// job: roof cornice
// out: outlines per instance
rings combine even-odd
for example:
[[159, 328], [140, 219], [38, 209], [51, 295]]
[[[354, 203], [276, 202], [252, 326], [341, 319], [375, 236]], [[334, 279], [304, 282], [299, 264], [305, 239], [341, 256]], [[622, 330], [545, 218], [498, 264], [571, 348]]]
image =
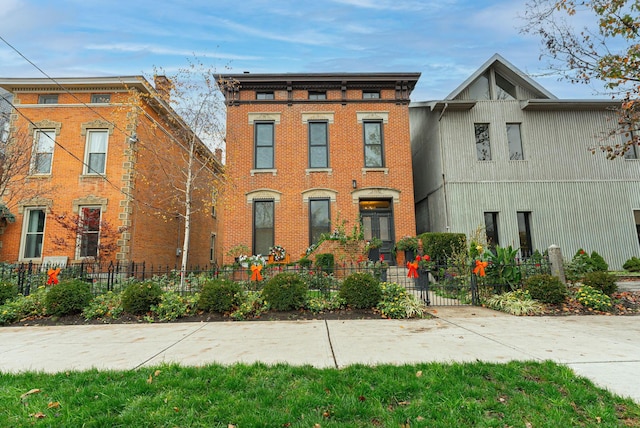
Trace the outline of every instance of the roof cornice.
[[143, 76], [115, 76], [111, 77], [74, 77], [52, 78], [8, 78], [0, 77], [0, 87], [11, 92], [20, 92], [36, 90], [60, 91], [65, 92], [72, 88], [76, 89], [91, 88], [133, 88], [140, 89], [146, 92], [150, 92], [151, 86]]
[[558, 111], [567, 110], [612, 110], [621, 107], [621, 100], [607, 100], [585, 99], [529, 99], [520, 102], [521, 109], [528, 111], [550, 111], [554, 110]]

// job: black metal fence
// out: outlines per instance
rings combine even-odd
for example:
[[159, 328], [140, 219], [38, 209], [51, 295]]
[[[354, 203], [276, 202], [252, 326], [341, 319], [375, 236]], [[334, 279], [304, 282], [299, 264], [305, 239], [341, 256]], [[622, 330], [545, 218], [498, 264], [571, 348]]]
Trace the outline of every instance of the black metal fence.
[[[259, 290], [270, 277], [283, 272], [293, 272], [299, 274], [312, 290], [320, 294], [328, 295], [337, 291], [345, 278], [356, 272], [368, 272], [381, 281], [397, 283], [425, 303], [436, 306], [477, 305], [492, 294], [517, 289], [528, 276], [541, 273], [550, 273], [550, 266], [547, 260], [516, 260], [514, 264], [497, 266], [488, 265], [484, 276], [475, 269], [475, 264], [467, 262], [430, 263], [415, 270], [403, 267], [380, 265], [380, 263], [342, 264], [329, 269], [309, 268], [296, 265], [271, 265], [263, 267], [258, 274], [244, 266], [193, 266], [183, 273], [177, 266], [155, 265], [144, 263], [111, 263], [107, 264], [87, 263], [70, 264], [61, 269], [58, 279], [78, 279], [88, 282], [95, 296], [109, 291], [120, 292], [131, 282], [149, 280], [159, 283], [164, 290], [186, 294], [199, 291], [204, 281], [213, 278], [222, 277], [242, 283], [246, 290]], [[52, 266], [32, 263], [0, 264], [0, 280], [15, 282], [21, 294], [28, 295], [39, 287], [47, 284], [49, 270]]]

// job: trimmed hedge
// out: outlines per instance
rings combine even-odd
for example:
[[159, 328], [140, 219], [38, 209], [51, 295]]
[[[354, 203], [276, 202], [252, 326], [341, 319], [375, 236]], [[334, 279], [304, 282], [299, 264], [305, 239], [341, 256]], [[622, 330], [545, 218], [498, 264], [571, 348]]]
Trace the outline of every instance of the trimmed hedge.
[[603, 271], [596, 271], [594, 272], [590, 272], [585, 274], [582, 280], [583, 284], [593, 288], [600, 291], [606, 295], [610, 296], [617, 291], [616, 277], [613, 275]]
[[126, 287], [122, 294], [122, 305], [125, 312], [136, 315], [142, 315], [150, 311], [152, 305], [158, 305], [161, 300], [162, 290], [159, 284], [152, 281], [143, 281], [145, 282], [133, 283]]
[[307, 286], [299, 274], [286, 272], [276, 275], [268, 280], [262, 291], [262, 296], [270, 305], [272, 309], [283, 311], [293, 310], [302, 308], [306, 305]]
[[369, 273], [358, 272], [346, 277], [339, 291], [339, 296], [345, 300], [348, 306], [358, 309], [369, 309], [378, 305], [382, 297], [380, 282]]
[[334, 255], [330, 253], [326, 253], [322, 254], [319, 254], [316, 256], [315, 265], [325, 272], [329, 274], [333, 273], [334, 269]]
[[439, 262], [444, 262], [455, 254], [466, 250], [467, 246], [466, 239], [466, 235], [462, 233], [444, 233], [426, 232], [417, 237], [422, 240], [424, 254], [428, 254], [432, 260]]
[[558, 278], [547, 274], [541, 274], [528, 277], [524, 281], [523, 288], [529, 292], [530, 296], [534, 299], [544, 303], [555, 304], [559, 304], [565, 301], [568, 294], [568, 290], [566, 284], [562, 283]]
[[76, 279], [63, 281], [58, 284], [52, 286], [45, 296], [45, 305], [47, 314], [55, 316], [61, 316], [77, 314], [81, 313], [85, 307], [89, 305], [93, 297], [89, 283]]
[[198, 308], [208, 312], [214, 312], [225, 313], [230, 311], [242, 303], [242, 288], [238, 283], [221, 278], [208, 281], [203, 285], [198, 302]]

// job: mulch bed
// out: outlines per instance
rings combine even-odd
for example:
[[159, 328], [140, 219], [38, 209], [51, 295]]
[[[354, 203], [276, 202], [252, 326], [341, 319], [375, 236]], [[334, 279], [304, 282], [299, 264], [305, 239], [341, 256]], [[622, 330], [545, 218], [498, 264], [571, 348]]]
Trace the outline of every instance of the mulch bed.
[[[615, 303], [611, 312], [600, 312], [584, 306], [572, 299], [568, 299], [565, 303], [557, 305], [545, 305], [545, 310], [540, 316], [594, 315], [620, 316], [640, 314], [640, 291], [623, 291], [612, 294], [612, 299]], [[361, 320], [384, 319], [376, 309], [343, 309], [316, 313], [307, 310], [287, 311], [282, 312], [276, 311], [269, 311], [256, 318], [247, 319], [247, 321], [294, 321], [317, 320]], [[149, 323], [144, 316], [125, 314], [116, 319], [97, 319], [85, 320], [82, 315], [74, 315], [59, 317], [35, 317], [24, 319], [9, 326], [42, 326], [120, 324], [135, 324]], [[232, 318], [216, 313], [206, 313], [202, 312], [195, 315], [181, 318], [172, 322], [232, 322]], [[425, 314], [425, 318], [434, 317], [429, 314]]]
[[619, 315], [636, 315], [640, 314], [640, 292], [625, 291], [615, 293], [611, 296], [614, 303], [611, 312], [605, 312], [597, 311], [587, 307], [572, 299], [568, 299], [565, 303], [558, 305], [546, 305], [546, 311], [540, 315], [556, 316], [573, 315], [606, 315], [610, 316]]
[[[289, 311], [282, 312], [276, 311], [270, 311], [255, 318], [247, 319], [247, 321], [294, 321], [317, 320], [351, 320], [374, 319], [382, 319], [378, 310], [350, 309], [339, 310], [316, 313], [307, 310]], [[129, 324], [140, 324], [149, 323], [144, 316], [138, 316], [124, 313], [121, 317], [114, 319], [97, 319], [85, 320], [82, 315], [73, 315], [58, 317], [31, 317], [9, 325], [10, 326], [48, 326], [71, 325]], [[194, 315], [177, 319], [174, 323], [181, 322], [234, 322], [230, 317], [217, 313], [208, 313], [202, 312]], [[155, 322], [162, 322], [157, 320]]]

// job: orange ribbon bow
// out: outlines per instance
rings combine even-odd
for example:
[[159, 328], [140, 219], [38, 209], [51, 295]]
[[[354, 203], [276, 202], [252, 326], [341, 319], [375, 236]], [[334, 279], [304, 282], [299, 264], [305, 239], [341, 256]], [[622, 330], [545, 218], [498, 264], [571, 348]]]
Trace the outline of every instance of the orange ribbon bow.
[[47, 273], [48, 275], [47, 285], [58, 284], [59, 282], [58, 278], [57, 277], [61, 270], [60, 268], [55, 268], [57, 269], [49, 269]]
[[488, 262], [479, 260], [476, 260], [476, 266], [473, 270], [473, 274], [480, 276], [486, 276], [485, 269], [488, 266]]
[[409, 269], [407, 277], [412, 278], [418, 278], [419, 275], [417, 270], [418, 266], [418, 261], [413, 261], [415, 262], [408, 262], [407, 265], [408, 269]]
[[253, 265], [250, 267], [252, 274], [250, 280], [254, 281], [259, 281], [263, 280], [263, 278], [261, 274], [262, 266], [260, 265]]

